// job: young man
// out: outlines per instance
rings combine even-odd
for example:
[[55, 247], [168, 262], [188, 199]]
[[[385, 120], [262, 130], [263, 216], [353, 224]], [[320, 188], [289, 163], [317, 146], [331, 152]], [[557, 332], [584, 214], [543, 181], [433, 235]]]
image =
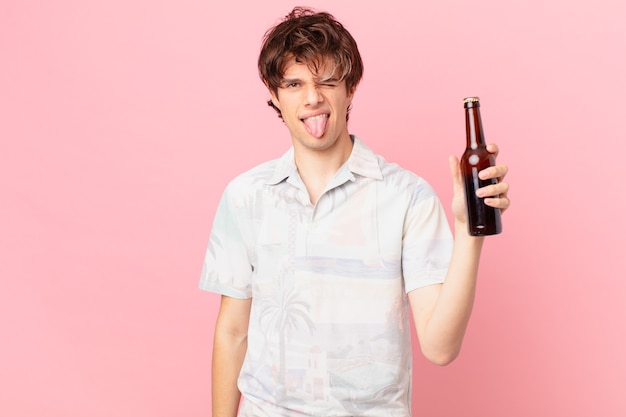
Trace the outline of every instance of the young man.
[[[409, 316], [412, 312], [422, 353], [434, 363], [443, 365], [452, 361], [459, 352], [473, 304], [482, 239], [467, 234], [464, 196], [457, 158], [449, 158], [454, 187], [453, 209], [455, 232], [453, 240], [443, 209], [433, 189], [420, 177], [374, 154], [360, 139], [348, 132], [347, 121], [351, 102], [362, 74], [362, 64], [355, 40], [331, 15], [297, 8], [266, 34], [259, 59], [259, 73], [271, 96], [270, 104], [279, 114], [291, 135], [292, 147], [281, 158], [267, 162], [235, 178], [225, 189], [215, 218], [200, 284], [202, 289], [223, 294], [214, 337], [212, 380], [213, 417], [239, 416], [410, 416], [411, 353]], [[505, 210], [509, 205], [506, 182], [480, 189], [486, 204]], [[508, 167], [501, 165], [483, 171], [483, 178], [504, 178]], [[497, 154], [497, 147], [491, 144], [490, 151]]]

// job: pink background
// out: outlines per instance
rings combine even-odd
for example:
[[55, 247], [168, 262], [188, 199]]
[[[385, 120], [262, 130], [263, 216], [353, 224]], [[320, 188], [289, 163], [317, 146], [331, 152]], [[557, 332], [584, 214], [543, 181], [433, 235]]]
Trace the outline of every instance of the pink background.
[[[222, 189], [230, 178], [255, 164], [281, 154], [290, 145], [286, 129], [264, 102], [267, 95], [256, 74], [256, 58], [262, 34], [294, 5], [292, 1], [234, 2], [175, 0], [1, 0], [0, 11], [0, 415], [13, 417], [210, 416], [210, 368], [212, 329], [219, 297], [196, 289], [214, 211]], [[414, 410], [416, 416], [626, 416], [626, 332], [623, 157], [626, 152], [626, 4], [623, 0], [506, 2], [500, 0], [382, 1], [309, 1], [339, 17], [358, 40], [365, 63], [365, 77], [355, 99], [350, 128], [375, 150], [428, 178], [448, 208], [451, 195], [446, 156], [464, 148], [462, 97], [480, 95], [487, 138], [502, 146], [501, 162], [510, 164], [513, 208], [504, 216], [505, 233], [486, 242], [475, 311], [462, 354], [450, 367], [435, 367], [416, 355]]]

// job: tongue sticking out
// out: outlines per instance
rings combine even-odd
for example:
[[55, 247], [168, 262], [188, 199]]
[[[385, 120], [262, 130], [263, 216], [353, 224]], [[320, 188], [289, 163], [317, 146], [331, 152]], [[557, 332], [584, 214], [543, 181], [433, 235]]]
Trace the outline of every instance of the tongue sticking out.
[[311, 117], [303, 120], [307, 130], [312, 136], [319, 138], [325, 133], [327, 127], [328, 119], [327, 115], [322, 115]]

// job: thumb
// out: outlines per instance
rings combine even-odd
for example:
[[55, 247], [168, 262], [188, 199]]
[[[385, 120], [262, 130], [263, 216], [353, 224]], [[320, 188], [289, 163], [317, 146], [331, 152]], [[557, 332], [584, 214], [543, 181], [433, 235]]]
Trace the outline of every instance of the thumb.
[[459, 161], [457, 157], [452, 154], [449, 158], [450, 173], [452, 178], [454, 190], [457, 191], [463, 187], [461, 171], [460, 170], [460, 165]]

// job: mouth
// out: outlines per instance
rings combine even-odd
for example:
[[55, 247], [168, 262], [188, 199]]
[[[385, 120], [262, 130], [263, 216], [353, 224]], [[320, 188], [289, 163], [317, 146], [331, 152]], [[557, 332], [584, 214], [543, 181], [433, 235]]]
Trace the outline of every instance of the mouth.
[[326, 131], [328, 126], [328, 122], [330, 114], [326, 113], [316, 115], [301, 119], [302, 123], [303, 122], [308, 133], [317, 138], [322, 137]]

